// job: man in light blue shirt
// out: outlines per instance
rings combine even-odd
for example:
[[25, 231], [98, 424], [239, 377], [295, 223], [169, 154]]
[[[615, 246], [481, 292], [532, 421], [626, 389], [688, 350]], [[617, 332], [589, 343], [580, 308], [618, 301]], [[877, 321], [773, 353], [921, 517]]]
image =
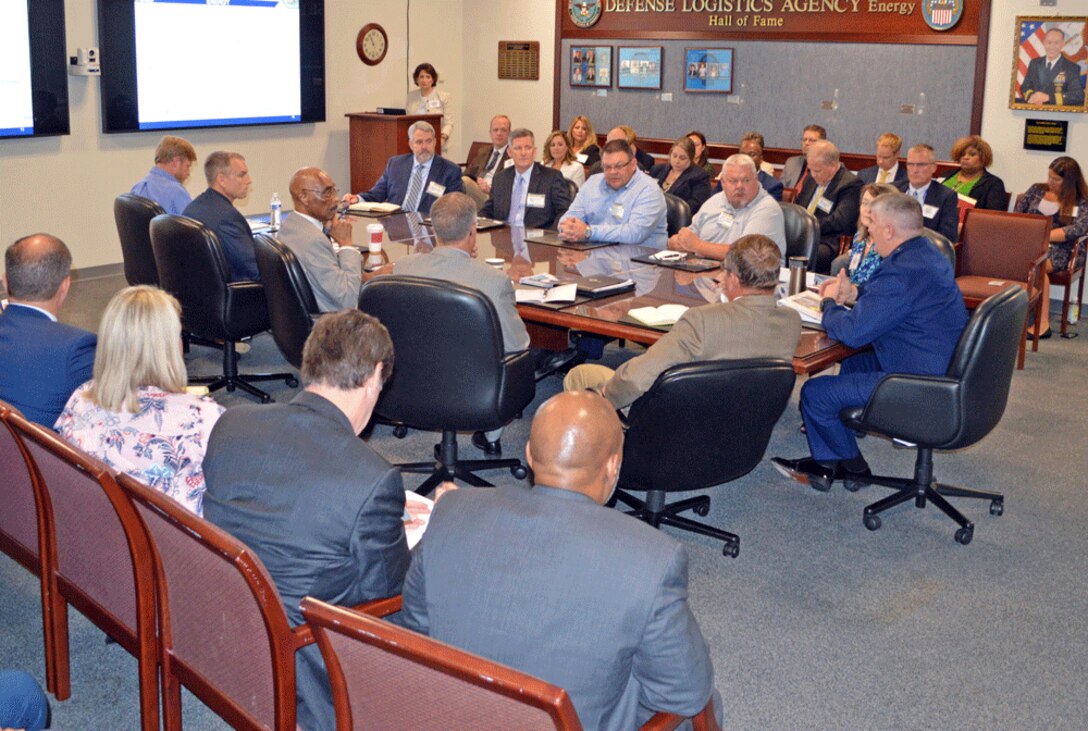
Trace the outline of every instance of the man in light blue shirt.
[[168, 135], [162, 138], [156, 149], [154, 165], [147, 176], [132, 186], [131, 193], [153, 200], [159, 204], [168, 214], [181, 215], [192, 199], [184, 184], [189, 177], [192, 163], [196, 161], [196, 154], [192, 145], [184, 138]]
[[583, 186], [559, 224], [560, 238], [571, 241], [605, 241], [664, 249], [667, 243], [666, 208], [664, 194], [654, 179], [638, 170], [631, 148], [625, 140], [612, 140], [605, 144], [602, 153], [602, 173], [591, 177]]

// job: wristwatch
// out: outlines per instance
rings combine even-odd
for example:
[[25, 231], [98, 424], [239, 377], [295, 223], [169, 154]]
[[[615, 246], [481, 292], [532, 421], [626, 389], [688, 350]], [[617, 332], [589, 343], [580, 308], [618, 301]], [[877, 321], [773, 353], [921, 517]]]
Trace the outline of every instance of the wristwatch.
[[586, 241], [591, 240], [592, 236], [592, 231], [591, 227], [587, 225], [585, 229], [585, 234], [584, 234]]

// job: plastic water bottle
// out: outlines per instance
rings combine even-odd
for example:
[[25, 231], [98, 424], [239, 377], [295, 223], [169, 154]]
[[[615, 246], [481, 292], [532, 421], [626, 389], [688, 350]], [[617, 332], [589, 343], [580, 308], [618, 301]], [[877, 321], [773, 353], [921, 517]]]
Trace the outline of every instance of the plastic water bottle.
[[277, 193], [273, 192], [270, 203], [270, 226], [273, 231], [278, 231], [280, 227], [282, 211], [282, 202]]

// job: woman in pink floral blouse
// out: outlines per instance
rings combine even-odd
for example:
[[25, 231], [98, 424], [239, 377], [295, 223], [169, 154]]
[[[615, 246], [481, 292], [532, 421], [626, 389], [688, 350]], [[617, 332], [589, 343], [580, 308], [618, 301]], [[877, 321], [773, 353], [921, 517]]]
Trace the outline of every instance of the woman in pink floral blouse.
[[152, 286], [134, 286], [118, 292], [107, 306], [100, 326], [92, 380], [79, 387], [71, 397], [54, 427], [67, 441], [119, 471], [125, 473], [166, 494], [200, 516], [205, 486], [202, 463], [209, 434], [224, 409], [208, 397], [197, 397], [186, 393], [187, 374], [180, 346], [180, 304], [170, 295]]

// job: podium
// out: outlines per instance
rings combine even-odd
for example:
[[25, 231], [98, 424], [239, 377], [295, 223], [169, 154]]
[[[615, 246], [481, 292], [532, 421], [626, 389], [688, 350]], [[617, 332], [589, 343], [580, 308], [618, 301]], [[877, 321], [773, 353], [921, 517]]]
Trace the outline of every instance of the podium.
[[350, 184], [352, 193], [364, 192], [372, 188], [381, 176], [390, 157], [411, 152], [407, 130], [417, 121], [429, 122], [436, 131], [436, 154], [441, 154], [441, 114], [406, 115], [390, 115], [374, 113], [348, 113], [350, 146]]

